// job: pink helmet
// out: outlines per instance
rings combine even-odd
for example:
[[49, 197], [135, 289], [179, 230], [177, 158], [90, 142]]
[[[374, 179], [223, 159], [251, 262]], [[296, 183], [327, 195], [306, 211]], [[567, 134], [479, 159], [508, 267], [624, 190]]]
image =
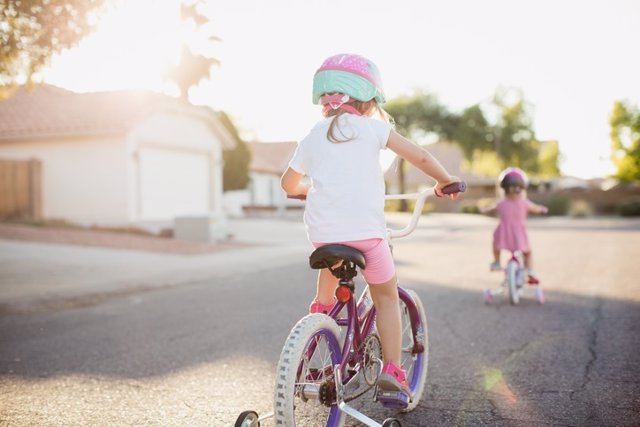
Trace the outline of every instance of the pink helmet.
[[382, 87], [382, 83], [378, 69], [374, 63], [364, 57], [353, 54], [339, 54], [327, 58], [315, 73], [313, 83], [313, 103], [318, 104], [323, 94], [338, 93], [349, 95], [353, 99], [365, 102], [375, 98], [380, 103], [384, 103], [386, 99]]
[[517, 189], [525, 189], [528, 185], [528, 180], [527, 176], [525, 172], [518, 168], [513, 167], [509, 167], [501, 172], [499, 179], [500, 187], [506, 190], [510, 187], [514, 187]]

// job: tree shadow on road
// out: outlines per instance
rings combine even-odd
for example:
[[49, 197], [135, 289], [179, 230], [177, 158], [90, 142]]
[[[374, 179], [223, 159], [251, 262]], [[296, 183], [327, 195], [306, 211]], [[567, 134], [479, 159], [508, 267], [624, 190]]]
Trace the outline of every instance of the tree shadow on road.
[[[430, 340], [429, 386], [418, 409], [402, 418], [407, 425], [541, 425], [630, 425], [638, 416], [640, 353], [637, 346], [640, 327], [640, 303], [612, 298], [584, 296], [547, 291], [547, 303], [541, 307], [532, 299], [523, 299], [517, 307], [500, 300], [490, 307], [482, 303], [481, 289], [470, 291], [432, 282], [415, 280], [405, 283], [421, 296], [427, 311]], [[201, 282], [147, 293], [128, 295], [93, 306], [58, 311], [10, 315], [0, 318], [0, 355], [3, 383], [81, 376], [155, 382], [195, 367], [215, 377], [225, 371], [224, 380], [255, 370], [254, 360], [263, 372], [254, 373], [253, 381], [269, 388], [281, 347], [292, 325], [305, 313], [313, 291], [314, 273], [302, 267], [287, 271], [287, 282], [277, 281], [264, 274], [243, 276], [221, 283]], [[235, 384], [235, 399], [241, 399], [255, 384]], [[383, 418], [389, 414], [366, 402], [360, 407]], [[243, 402], [231, 402], [223, 393], [216, 405], [239, 407]], [[248, 366], [228, 364], [235, 360], [247, 361]]]

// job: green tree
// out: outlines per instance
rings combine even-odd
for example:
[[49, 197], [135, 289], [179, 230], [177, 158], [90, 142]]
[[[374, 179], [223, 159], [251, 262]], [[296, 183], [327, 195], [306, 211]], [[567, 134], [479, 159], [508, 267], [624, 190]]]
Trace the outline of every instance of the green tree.
[[[215, 65], [219, 65], [219, 61], [209, 52], [196, 52], [195, 47], [183, 43], [180, 59], [177, 63], [169, 67], [164, 74], [164, 79], [174, 83], [178, 86], [182, 98], [188, 101], [188, 92], [190, 88], [196, 86], [202, 81], [210, 78], [211, 68]], [[181, 4], [181, 17], [184, 25], [192, 27], [198, 34], [201, 39], [205, 39], [207, 43], [200, 43], [200, 45], [205, 45], [209, 48], [220, 39], [212, 34], [208, 25], [209, 19], [202, 11], [204, 4], [202, 0], [186, 1]]]
[[476, 152], [485, 151], [494, 151], [493, 141], [494, 137], [492, 129], [487, 120], [479, 104], [475, 104], [470, 107], [466, 108], [460, 115], [457, 120], [453, 138], [456, 141], [463, 151], [466, 159], [470, 161], [474, 158]]
[[640, 109], [636, 106], [628, 102], [616, 101], [609, 118], [610, 130], [610, 135], [612, 143], [612, 159], [617, 168], [616, 177], [624, 182], [635, 182], [640, 181]]
[[223, 151], [223, 159], [224, 163], [223, 170], [223, 191], [238, 190], [246, 188], [249, 183], [249, 167], [251, 160], [251, 152], [246, 142], [240, 137], [237, 129], [227, 114], [223, 112], [218, 112], [218, 118], [235, 140], [236, 144], [235, 148], [230, 150]]
[[541, 174], [547, 177], [559, 175], [559, 156], [558, 143], [554, 141], [541, 142], [537, 140], [533, 127], [529, 106], [520, 90], [504, 88], [499, 88], [490, 102], [481, 105], [477, 104], [465, 109], [458, 118], [454, 138], [463, 150], [469, 168], [480, 174], [493, 174], [507, 166], [517, 166], [532, 174]]
[[[452, 137], [456, 127], [456, 118], [450, 114], [446, 108], [433, 95], [423, 92], [417, 92], [412, 95], [395, 98], [384, 105], [385, 110], [393, 117], [397, 131], [416, 143], [427, 143], [442, 137]], [[406, 165], [404, 159], [398, 158], [398, 171], [399, 193], [405, 193], [406, 181], [405, 177]], [[408, 210], [407, 200], [401, 200], [399, 210], [404, 212]]]
[[550, 141], [538, 142], [539, 147], [538, 154], [538, 176], [544, 178], [551, 178], [560, 175], [559, 162], [561, 157], [560, 154], [558, 141], [554, 140], [548, 140]]
[[93, 25], [106, 0], [0, 0], [0, 86], [5, 88], [15, 86], [25, 80], [30, 83], [33, 75], [46, 66], [52, 55], [74, 46], [93, 29]]
[[524, 99], [522, 92], [516, 89], [510, 89], [498, 88], [492, 102], [493, 106], [497, 111], [497, 119], [492, 127], [493, 133], [492, 141], [498, 157], [502, 159], [506, 165], [520, 167], [529, 172], [538, 172], [536, 141], [529, 110], [529, 106]]

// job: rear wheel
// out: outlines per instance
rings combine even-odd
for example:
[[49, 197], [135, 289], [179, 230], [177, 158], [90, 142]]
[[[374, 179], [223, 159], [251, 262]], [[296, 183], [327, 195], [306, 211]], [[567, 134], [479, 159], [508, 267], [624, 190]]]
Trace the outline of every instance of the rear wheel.
[[518, 304], [519, 300], [519, 295], [517, 287], [517, 271], [518, 267], [516, 262], [512, 260], [507, 265], [506, 270], [506, 279], [510, 302], [512, 305]]
[[401, 425], [400, 421], [394, 418], [388, 418], [390, 419], [386, 419], [382, 424], [382, 427], [401, 427]]
[[303, 318], [294, 326], [285, 342], [277, 367], [274, 399], [275, 425], [287, 427], [317, 425], [329, 427], [341, 427], [344, 423], [344, 413], [340, 411], [335, 402], [335, 380], [334, 367], [341, 359], [340, 329], [332, 318], [323, 314], [311, 314]]
[[[400, 308], [402, 323], [402, 353], [401, 351], [402, 364], [407, 374], [407, 382], [411, 389], [412, 393], [412, 400], [409, 404], [402, 412], [407, 412], [412, 410], [418, 405], [425, 388], [428, 365], [428, 333], [426, 317], [421, 301], [417, 294], [411, 290], [406, 290], [411, 299], [407, 301], [400, 299]], [[417, 340], [414, 340], [414, 331]]]

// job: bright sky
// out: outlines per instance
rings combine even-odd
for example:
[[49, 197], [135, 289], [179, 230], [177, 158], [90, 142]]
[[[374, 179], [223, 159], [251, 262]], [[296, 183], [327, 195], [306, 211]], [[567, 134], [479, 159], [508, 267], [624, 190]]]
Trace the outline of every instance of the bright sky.
[[[640, 56], [637, 49], [640, 38], [640, 2], [633, 0], [576, 1], [456, 0], [445, 1], [401, 0], [325, 0], [318, 2], [287, 0], [218, 0], [210, 2], [213, 31], [221, 40], [212, 52], [222, 65], [213, 69], [212, 80], [191, 91], [191, 101], [227, 111], [248, 137], [263, 141], [298, 141], [320, 117], [319, 108], [310, 103], [313, 72], [328, 55], [350, 51], [371, 58], [380, 68], [388, 98], [420, 88], [433, 92], [448, 109], [456, 111], [490, 98], [498, 86], [519, 87], [534, 108], [534, 128], [539, 139], [558, 139], [563, 157], [561, 165], [563, 173], [587, 178], [612, 173], [608, 119], [614, 100], [624, 99], [640, 104]], [[132, 0], [118, 3], [118, 8], [102, 20], [97, 31], [82, 42], [80, 47], [57, 57], [45, 75], [46, 81], [73, 90], [84, 91], [139, 88], [170, 92], [160, 77], [163, 66], [177, 57], [181, 39], [193, 37], [178, 24], [178, 0]]]

